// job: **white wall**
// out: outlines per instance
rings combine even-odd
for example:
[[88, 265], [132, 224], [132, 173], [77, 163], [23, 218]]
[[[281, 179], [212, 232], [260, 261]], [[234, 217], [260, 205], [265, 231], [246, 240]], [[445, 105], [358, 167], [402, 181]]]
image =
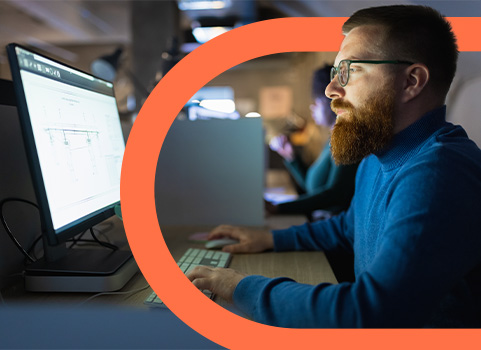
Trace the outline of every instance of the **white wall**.
[[447, 99], [447, 107], [448, 109], [447, 120], [455, 124], [459, 124], [463, 126], [471, 139], [477, 143], [479, 148], [481, 145], [481, 52], [461, 52], [459, 59], [457, 72]]

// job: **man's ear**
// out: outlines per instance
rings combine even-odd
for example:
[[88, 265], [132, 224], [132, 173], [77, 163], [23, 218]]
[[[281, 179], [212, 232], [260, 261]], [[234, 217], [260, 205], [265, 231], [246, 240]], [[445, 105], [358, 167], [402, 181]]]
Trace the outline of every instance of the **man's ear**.
[[404, 81], [403, 90], [403, 95], [402, 102], [406, 103], [418, 96], [425, 88], [430, 78], [429, 70], [425, 64], [419, 63], [415, 63], [407, 68], [403, 77]]

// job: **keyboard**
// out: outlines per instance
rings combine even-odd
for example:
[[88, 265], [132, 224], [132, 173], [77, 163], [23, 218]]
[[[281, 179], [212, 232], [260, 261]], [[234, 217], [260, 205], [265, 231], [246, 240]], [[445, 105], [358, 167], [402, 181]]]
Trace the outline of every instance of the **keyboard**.
[[[202, 265], [212, 267], [228, 267], [231, 260], [231, 254], [225, 252], [201, 249], [189, 248], [177, 263], [183, 273], [186, 273], [196, 266]], [[144, 304], [150, 307], [154, 308], [158, 307], [162, 308], [166, 308], [165, 304], [161, 300], [154, 291], [145, 299]], [[204, 290], [203, 293], [212, 300], [214, 296], [210, 290]]]

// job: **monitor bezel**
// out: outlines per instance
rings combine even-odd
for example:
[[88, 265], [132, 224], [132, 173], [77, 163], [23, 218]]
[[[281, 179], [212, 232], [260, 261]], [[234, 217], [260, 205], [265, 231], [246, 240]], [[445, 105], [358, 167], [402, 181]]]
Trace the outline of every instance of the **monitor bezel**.
[[[50, 57], [24, 46], [15, 43], [11, 43], [6, 46], [17, 104], [17, 108], [30, 171], [40, 213], [42, 228], [42, 234], [46, 239], [48, 244], [52, 246], [56, 246], [87, 230], [93, 226], [111, 217], [115, 214], [114, 207], [120, 203], [120, 200], [63, 226], [56, 230], [53, 225], [50, 208], [48, 202], [47, 195], [34, 136], [22, 79], [20, 73], [20, 67], [16, 50], [17, 47], [50, 60], [71, 69], [108, 83], [112, 83], [60, 61]], [[113, 96], [115, 99], [115, 93], [113, 89]], [[117, 113], [118, 109], [116, 105]]]

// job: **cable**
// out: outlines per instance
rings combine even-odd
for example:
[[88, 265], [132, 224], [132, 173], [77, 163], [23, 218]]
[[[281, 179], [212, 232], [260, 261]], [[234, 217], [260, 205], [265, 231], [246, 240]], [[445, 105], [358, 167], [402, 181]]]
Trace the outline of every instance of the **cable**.
[[107, 232], [111, 230], [111, 228], [107, 228], [105, 231], [103, 228], [98, 228], [94, 226], [95, 227], [91, 227], [97, 232], [99, 239], [101, 235], [108, 243], [112, 243], [110, 239], [107, 234]]
[[[31, 205], [38, 209], [37, 204], [27, 200], [19, 198], [4, 198], [0, 203], [0, 218], [3, 226], [6, 232], [15, 245], [26, 258], [29, 261], [33, 263], [38, 260], [35, 254], [34, 250], [36, 245], [42, 237], [42, 235], [35, 239], [31, 247], [26, 251], [14, 236], [9, 227], [4, 216], [3, 208], [6, 203], [14, 201], [26, 203]], [[81, 240], [81, 237], [89, 230], [87, 230], [82, 233], [76, 238], [72, 239], [72, 244], [68, 247], [71, 248], [79, 242], [95, 242], [107, 248], [114, 250], [114, 251], [119, 249], [117, 246], [108, 242], [103, 242], [98, 239], [94, 232], [92, 227], [89, 229], [93, 239], [93, 241], [89, 240]], [[32, 253], [33, 257], [29, 254]]]
[[107, 248], [114, 250], [114, 251], [120, 249], [115, 245], [107, 242], [103, 242], [98, 239], [94, 233], [93, 228], [90, 228], [90, 232], [94, 240], [99, 244]]
[[[76, 239], [75, 242], [75, 244], [81, 247], [85, 246], [89, 246], [89, 244], [78, 244], [81, 243], [95, 243], [95, 247], [96, 245], [97, 247], [98, 243], [96, 240], [92, 239]], [[70, 240], [66, 242], [73, 242]], [[69, 249], [73, 246], [71, 246], [67, 249]], [[109, 249], [113, 249], [115, 248], [111, 248]], [[103, 241], [102, 243], [104, 243]]]
[[107, 242], [100, 241], [96, 236], [95, 234], [92, 234], [93, 239], [92, 240], [88, 239], [82, 239], [82, 238], [86, 232], [90, 230], [94, 230], [94, 228], [93, 227], [86, 230], [82, 233], [76, 237], [72, 238], [73, 239], [66, 241], [73, 243], [67, 248], [71, 249], [72, 248], [80, 242], [95, 243], [96, 243], [113, 250], [117, 250], [119, 248], [111, 243], [108, 237], [102, 232], [99, 233], [104, 236], [107, 241]]
[[107, 242], [112, 244], [111, 240], [110, 239], [106, 233], [112, 229], [112, 227], [109, 227], [105, 228], [107, 229], [96, 227], [100, 225], [95, 225], [97, 226], [92, 226], [92, 228], [96, 234], [99, 236], [97, 237], [103, 236], [104, 238]]
[[150, 286], [148, 283], [147, 285], [138, 289], [133, 290], [129, 291], [119, 292], [104, 292], [96, 294], [83, 301], [77, 305], [75, 306], [80, 306], [87, 303], [97, 297], [105, 295], [117, 295], [134, 294], [144, 290], [150, 287]]
[[35, 247], [41, 239], [42, 239], [43, 235], [40, 235], [40, 236], [36, 238], [34, 242], [33, 242], [31, 246], [27, 251], [28, 253], [32, 255], [35, 260], [39, 260], [38, 259], [35, 253]]
[[111, 230], [115, 227], [114, 223], [113, 223], [110, 221], [105, 221], [95, 226], [100, 226], [97, 228], [101, 234], [105, 234], [107, 232]]
[[38, 206], [34, 203], [30, 201], [18, 198], [6, 198], [0, 202], [0, 214], [2, 223], [5, 230], [14, 243], [17, 247], [28, 260], [35, 263], [35, 259], [30, 256], [28, 252], [24, 249], [15, 237], [8, 226], [3, 214], [3, 207], [7, 202], [16, 201], [23, 202], [31, 205], [37, 208], [38, 210]]
[[80, 240], [81, 242], [81, 239], [83, 236], [88, 230], [88, 229], [75, 237], [74, 237], [70, 240], [68, 241], [73, 243], [68, 247], [70, 249], [74, 247]]

